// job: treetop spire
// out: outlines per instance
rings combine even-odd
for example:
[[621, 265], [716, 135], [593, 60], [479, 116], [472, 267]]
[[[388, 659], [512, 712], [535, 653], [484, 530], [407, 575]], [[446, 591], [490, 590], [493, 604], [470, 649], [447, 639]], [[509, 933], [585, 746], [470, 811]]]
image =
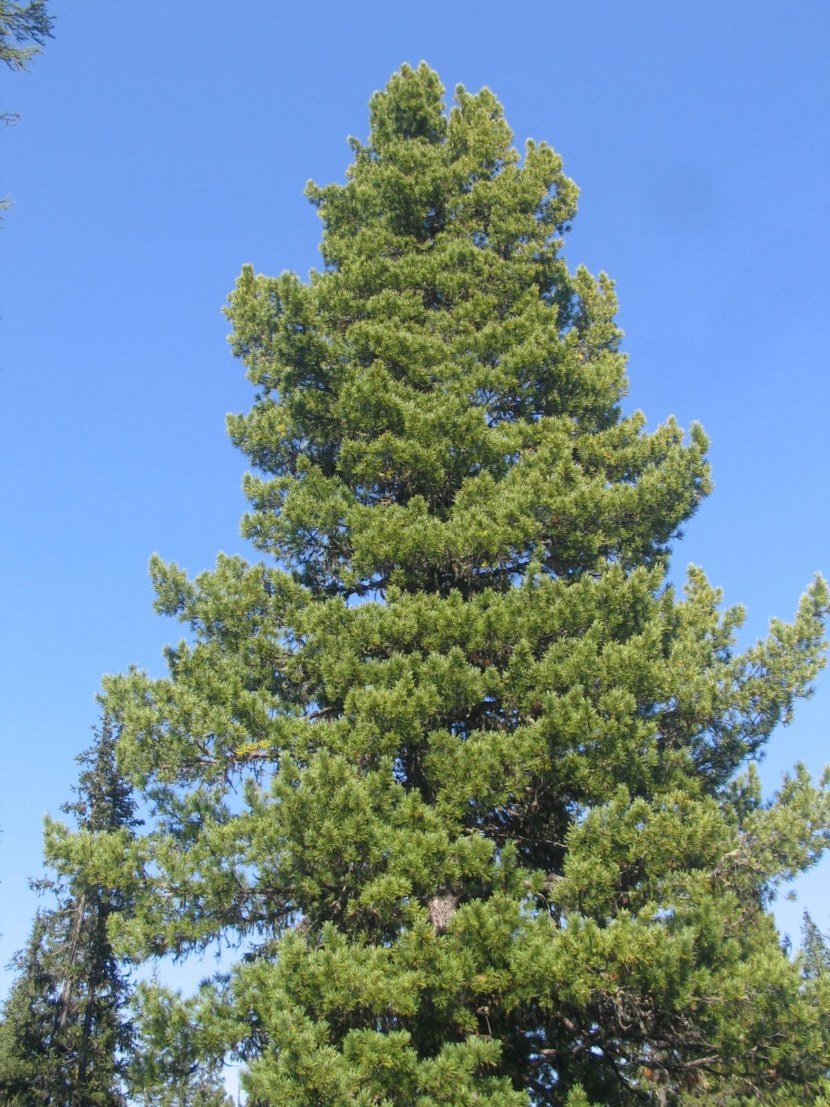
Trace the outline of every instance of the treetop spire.
[[482, 587], [507, 587], [537, 561], [542, 571], [565, 576], [617, 560], [627, 565], [660, 557], [709, 487], [704, 435], [697, 430], [688, 444], [672, 422], [648, 436], [638, 415], [623, 419], [619, 404], [626, 387], [613, 283], [581, 268], [572, 273], [561, 256], [562, 236], [575, 212], [577, 191], [550, 146], [531, 143], [521, 161], [497, 99], [486, 89], [474, 95], [458, 89], [454, 107], [445, 115], [440, 81], [428, 67], [402, 68], [372, 100], [370, 142], [357, 145], [346, 183], [308, 189], [322, 216], [325, 269], [306, 284], [293, 274], [267, 279], [245, 269], [229, 303], [234, 348], [260, 390], [252, 412], [229, 419], [230, 434], [259, 471], [245, 482], [253, 508], [243, 533], [295, 571], [299, 580], [328, 594], [365, 594], [389, 587], [473, 591]]
[[378, 153], [398, 141], [418, 139], [435, 144], [446, 137], [447, 123], [444, 108], [444, 88], [438, 76], [424, 61], [415, 69], [405, 64], [390, 79], [385, 89], [374, 94], [370, 101], [371, 148]]

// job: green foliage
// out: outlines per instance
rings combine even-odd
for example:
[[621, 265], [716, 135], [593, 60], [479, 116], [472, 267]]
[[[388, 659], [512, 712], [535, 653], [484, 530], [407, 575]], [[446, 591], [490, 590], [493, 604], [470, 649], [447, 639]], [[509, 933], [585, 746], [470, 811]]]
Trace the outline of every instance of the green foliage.
[[805, 912], [803, 921], [802, 944], [803, 970], [805, 976], [812, 979], [830, 976], [830, 941], [820, 930], [809, 914]]
[[205, 1058], [210, 1052], [211, 1010], [200, 1009], [199, 999], [183, 1000], [178, 994], [158, 985], [143, 984], [138, 986], [134, 1000], [136, 1035], [128, 1069], [128, 1082], [133, 1100], [144, 1107], [232, 1107], [232, 1103], [221, 1083], [222, 1053], [206, 1062]]
[[[5, 1005], [0, 1030], [0, 1100], [18, 1107], [75, 1107], [119, 1107], [125, 1102], [122, 1092], [123, 1057], [132, 1036], [123, 1010], [128, 988], [111, 946], [107, 929], [110, 917], [128, 907], [124, 895], [109, 882], [65, 869], [47, 850], [47, 859], [59, 864], [58, 878], [40, 881], [41, 891], [49, 893], [55, 905], [38, 913], [26, 948], [15, 959], [17, 977]], [[83, 766], [74, 802], [66, 805], [64, 811], [75, 816], [81, 838], [117, 832], [129, 836], [136, 824], [130, 788], [115, 765], [116, 732], [106, 717], [92, 747], [78, 759]]]
[[[33, 57], [40, 52], [46, 39], [52, 35], [53, 17], [47, 12], [47, 0], [28, 0], [26, 4], [17, 3], [12, 0], [0, 0], [0, 61], [14, 71], [26, 70]], [[13, 112], [0, 112], [0, 121], [8, 126], [17, 122], [19, 116]], [[8, 198], [0, 199], [0, 220], [12, 205]]]
[[41, 50], [46, 38], [51, 37], [53, 24], [53, 19], [47, 11], [47, 0], [31, 0], [24, 4], [13, 2], [9, 0], [0, 0], [0, 61], [14, 70], [24, 70], [35, 55]]
[[[47, 0], [31, 0], [23, 5], [9, 0], [0, 0], [0, 61], [14, 71], [21, 71], [27, 69], [33, 57], [40, 52], [46, 39], [52, 35], [53, 17], [47, 12]], [[0, 116], [0, 121], [8, 125], [17, 122], [18, 117], [15, 113], [3, 112]], [[3, 199], [0, 203], [0, 213], [9, 209], [10, 202]]]
[[59, 1094], [68, 1094], [69, 1083], [58, 1052], [53, 1048], [54, 1032], [59, 1016], [61, 985], [59, 951], [68, 936], [65, 925], [59, 931], [57, 925], [65, 919], [53, 912], [45, 917], [41, 913], [36, 917], [26, 948], [15, 956], [13, 964], [17, 972], [17, 979], [5, 1004], [0, 1029], [0, 1090], [4, 1102], [20, 1107], [29, 1107], [50, 1102], [50, 1094], [60, 1088]]
[[568, 269], [560, 251], [578, 196], [551, 147], [530, 142], [520, 158], [494, 94], [458, 92], [448, 115], [438, 77], [426, 67], [402, 69], [372, 101], [369, 141], [356, 142], [346, 184], [308, 188], [323, 221], [322, 271], [265, 278], [245, 267], [229, 302], [233, 346], [257, 391], [251, 412], [229, 418], [230, 436], [252, 461], [244, 532], [268, 560], [255, 566], [228, 556], [196, 579], [154, 558], [158, 611], [179, 618], [188, 636], [167, 651], [168, 677], [156, 680], [137, 670], [106, 681], [107, 704], [122, 726], [121, 762], [154, 805], [154, 823], [140, 840], [112, 831], [61, 843], [75, 863], [119, 879], [135, 910], [112, 920], [121, 948], [134, 956], [200, 951], [216, 940], [245, 941], [247, 952], [215, 997], [210, 1036], [243, 1059], [251, 1104], [314, 1105], [561, 1104], [809, 1102], [820, 1097], [830, 1055], [827, 974], [803, 973], [782, 948], [768, 909], [777, 886], [814, 863], [828, 843], [828, 793], [799, 769], [765, 802], [751, 765], [822, 666], [827, 586], [817, 579], [789, 624], [773, 622], [767, 639], [741, 653], [735, 641], [743, 617], [692, 567], [682, 595], [666, 582], [669, 547], [710, 487], [705, 434], [669, 422], [648, 433], [642, 414], [622, 414], [625, 373], [612, 280]]

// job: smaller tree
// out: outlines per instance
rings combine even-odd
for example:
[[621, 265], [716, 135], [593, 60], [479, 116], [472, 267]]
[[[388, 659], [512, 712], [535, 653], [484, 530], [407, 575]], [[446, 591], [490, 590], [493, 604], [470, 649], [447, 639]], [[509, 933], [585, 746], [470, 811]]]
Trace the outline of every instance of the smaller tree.
[[134, 1003], [136, 1036], [128, 1070], [128, 1081], [132, 1099], [143, 1107], [232, 1107], [232, 1101], [222, 1085], [222, 1057], [210, 1048], [210, 1018], [205, 1018], [204, 1001], [211, 1002], [212, 991], [186, 999], [174, 992], [157, 984], [142, 984], [137, 989]]
[[809, 980], [823, 979], [830, 987], [830, 942], [813, 920], [809, 913], [805, 911], [803, 919], [802, 932], [802, 968], [804, 977]]
[[27, 945], [14, 959], [13, 964], [17, 971], [17, 979], [7, 1000], [0, 1029], [0, 1096], [12, 1107], [26, 1107], [54, 1102], [55, 1089], [67, 1090], [62, 1061], [54, 1045], [60, 987], [56, 948], [60, 946], [61, 912], [56, 909], [36, 916]]
[[[22, 1107], [81, 1105], [93, 1107], [118, 1107], [125, 1102], [121, 1089], [125, 1054], [132, 1034], [124, 1013], [129, 987], [107, 937], [110, 916], [128, 907], [126, 895], [86, 872], [72, 872], [61, 865], [55, 876], [34, 883], [42, 893], [51, 895], [55, 905], [38, 912], [27, 946], [16, 958], [17, 977], [4, 1008], [0, 1032], [0, 1101]], [[106, 716], [93, 744], [78, 760], [83, 765], [74, 801], [64, 806], [62, 811], [75, 817], [80, 838], [104, 834], [130, 836], [138, 823], [130, 788], [118, 770], [115, 757], [117, 733]], [[67, 832], [57, 824], [47, 824], [47, 863], [55, 864], [49, 843]]]

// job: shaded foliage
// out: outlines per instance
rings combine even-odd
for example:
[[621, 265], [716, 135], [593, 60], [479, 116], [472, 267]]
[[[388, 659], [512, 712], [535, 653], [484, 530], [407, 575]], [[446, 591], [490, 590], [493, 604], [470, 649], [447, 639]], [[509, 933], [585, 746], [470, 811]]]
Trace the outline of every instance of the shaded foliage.
[[[0, 1021], [0, 1100], [25, 1107], [52, 1105], [56, 1107], [118, 1107], [125, 1102], [122, 1090], [124, 1056], [131, 1039], [130, 1025], [124, 1014], [129, 987], [109, 941], [108, 924], [111, 917], [129, 906], [122, 892], [106, 881], [65, 871], [37, 883], [41, 892], [53, 902], [39, 911], [26, 947], [15, 959], [16, 977]], [[115, 763], [116, 730], [106, 717], [91, 748], [79, 758], [83, 767], [74, 799], [63, 810], [75, 817], [78, 835], [89, 840], [100, 834], [119, 836], [126, 844], [137, 824], [130, 788]]]

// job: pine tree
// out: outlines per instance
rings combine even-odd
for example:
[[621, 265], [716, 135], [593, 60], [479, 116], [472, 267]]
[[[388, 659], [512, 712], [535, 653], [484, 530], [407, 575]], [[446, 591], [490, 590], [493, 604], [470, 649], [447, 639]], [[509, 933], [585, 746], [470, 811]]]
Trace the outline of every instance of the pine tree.
[[27, 945], [12, 961], [18, 975], [5, 1005], [0, 1030], [0, 1094], [3, 1102], [15, 1107], [32, 1107], [53, 1102], [49, 1089], [67, 1090], [61, 1059], [52, 1046], [57, 1018], [60, 980], [55, 947], [60, 945], [61, 934], [56, 932], [56, 924], [61, 917], [57, 911], [44, 916], [41, 912], [36, 916]]
[[257, 391], [251, 412], [230, 418], [230, 436], [252, 461], [244, 533], [265, 557], [259, 564], [228, 556], [193, 581], [177, 566], [152, 560], [158, 611], [180, 618], [189, 636], [167, 651], [169, 676], [156, 680], [137, 670], [107, 681], [107, 706], [120, 721], [122, 761], [155, 805], [155, 825], [138, 843], [64, 843], [81, 863], [106, 854], [139, 895], [132, 916], [119, 918], [119, 943], [134, 956], [199, 951], [215, 940], [244, 941], [248, 950], [217, 994], [209, 1031], [243, 1057], [252, 1105], [568, 1104], [818, 1102], [827, 1072], [830, 1001], [825, 984], [805, 978], [783, 948], [769, 909], [778, 884], [813, 864], [828, 843], [828, 795], [798, 767], [771, 800], [763, 800], [752, 764], [821, 667], [828, 588], [817, 578], [790, 624], [772, 621], [768, 638], [740, 652], [735, 641], [743, 616], [693, 567], [680, 594], [667, 579], [670, 546], [710, 488], [704, 431], [668, 422], [648, 434], [643, 415], [622, 413], [626, 381], [612, 280], [566, 267], [561, 242], [576, 211], [577, 190], [549, 145], [530, 142], [520, 158], [495, 95], [458, 90], [449, 114], [435, 73], [404, 66], [372, 100], [369, 141], [351, 140], [354, 157], [345, 185], [308, 186], [323, 223], [323, 268], [308, 280], [243, 271], [229, 304], [233, 345]]
[[807, 911], [803, 916], [802, 937], [802, 948], [803, 970], [805, 976], [812, 979], [823, 975], [830, 977], [830, 943], [827, 936], [823, 934]]
[[[54, 899], [54, 906], [39, 911], [26, 949], [14, 960], [18, 974], [4, 1009], [0, 1032], [0, 1099], [20, 1107], [113, 1107], [124, 1103], [121, 1087], [124, 1052], [130, 1042], [130, 1030], [123, 1011], [129, 989], [108, 937], [108, 923], [113, 914], [127, 907], [122, 893], [104, 883], [65, 871], [37, 883], [41, 891]], [[90, 841], [102, 834], [124, 843], [137, 824], [130, 787], [115, 766], [117, 735], [110, 719], [105, 718], [93, 745], [78, 759], [82, 766], [74, 802], [64, 805], [64, 813], [74, 815], [80, 836]], [[67, 830], [52, 824], [47, 837], [61, 838]]]

